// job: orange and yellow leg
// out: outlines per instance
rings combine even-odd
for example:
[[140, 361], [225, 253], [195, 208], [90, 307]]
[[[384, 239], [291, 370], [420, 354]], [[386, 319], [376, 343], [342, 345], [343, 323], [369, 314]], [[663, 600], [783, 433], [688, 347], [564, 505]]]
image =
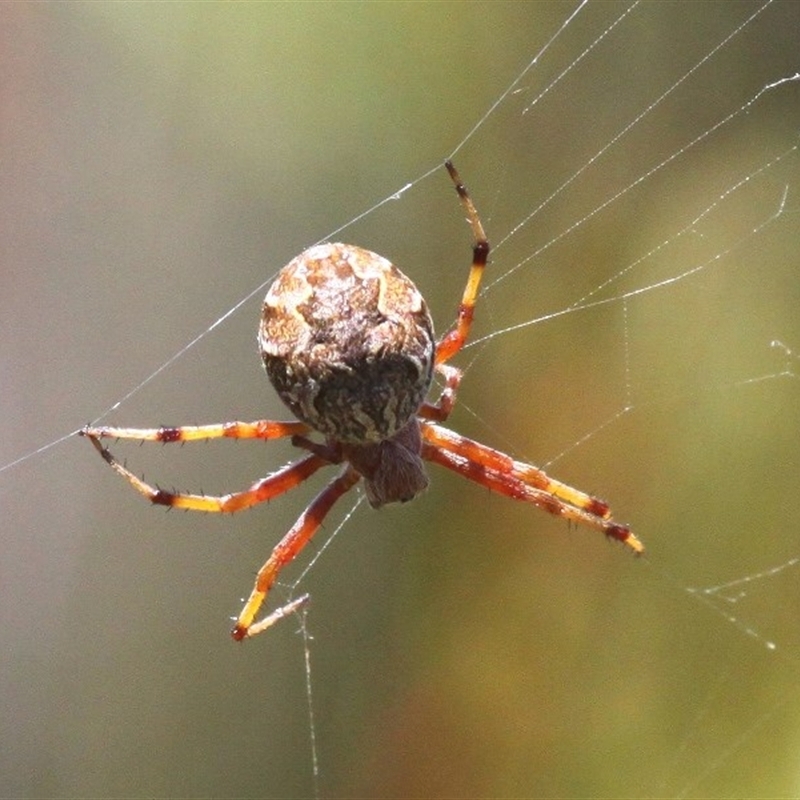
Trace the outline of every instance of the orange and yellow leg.
[[458, 312], [456, 324], [437, 344], [435, 361], [437, 365], [443, 364], [460, 351], [467, 339], [472, 322], [480, 284], [490, 251], [490, 247], [478, 214], [466, 188], [452, 162], [446, 161], [445, 165], [454, 184], [472, 230], [474, 239], [472, 263]]
[[422, 425], [423, 445], [423, 458], [446, 467], [469, 479], [505, 496], [529, 502], [552, 514], [603, 532], [608, 537], [621, 541], [638, 554], [644, 551], [643, 545], [627, 526], [615, 522], [605, 502], [549, 477], [545, 472], [529, 464], [516, 461], [506, 454], [459, 435], [440, 426], [427, 423]]
[[90, 435], [90, 440], [103, 458], [116, 472], [124, 478], [141, 494], [155, 504], [195, 511], [212, 512], [235, 512], [274, 498], [288, 491], [301, 483], [321, 468], [331, 463], [318, 455], [312, 454], [258, 481], [246, 490], [219, 496], [210, 496], [166, 491], [151, 485], [140, 479], [125, 467], [94, 437]]
[[[254, 636], [268, 626], [264, 623], [274, 615], [256, 623], [253, 622], [280, 570], [293, 560], [314, 535], [335, 502], [360, 480], [360, 476], [349, 464], [310, 504], [283, 538], [275, 547], [267, 560], [258, 572], [254, 587], [237, 620], [232, 632], [232, 637], [238, 641]], [[317, 458], [312, 455], [310, 459]]]
[[266, 420], [259, 420], [249, 423], [237, 421], [206, 425], [150, 428], [127, 428], [108, 426], [93, 427], [87, 426], [81, 430], [81, 434], [93, 440], [101, 438], [128, 439], [166, 443], [202, 440], [217, 438], [254, 439], [270, 440], [295, 435], [302, 435], [310, 431], [310, 427], [297, 421], [285, 422]]

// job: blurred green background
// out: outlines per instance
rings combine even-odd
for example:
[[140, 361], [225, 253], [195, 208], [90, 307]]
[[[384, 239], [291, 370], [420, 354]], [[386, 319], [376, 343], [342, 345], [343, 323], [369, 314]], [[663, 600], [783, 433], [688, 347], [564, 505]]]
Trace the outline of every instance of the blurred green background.
[[[797, 156], [790, 156], [730, 196], [685, 235], [620, 277], [620, 272], [684, 227], [732, 185], [797, 143], [799, 86], [783, 86], [537, 256], [538, 251], [601, 203], [750, 100], [765, 84], [798, 71], [799, 3], [777, 1], [523, 228], [516, 225], [754, 11], [758, 3], [642, 4], [538, 104], [531, 101], [628, 7], [591, 3], [455, 156], [496, 248], [478, 311], [475, 339], [565, 309], [617, 275], [595, 299], [646, 286], [708, 262], [700, 273], [668, 287], [486, 339], [458, 357], [467, 372], [452, 426], [607, 499], [649, 547], [647, 560], [433, 468], [431, 491], [411, 504], [373, 512], [363, 503], [300, 586], [313, 595], [307, 628], [322, 797], [788, 796], [800, 790], [797, 568], [730, 587], [717, 613], [685, 589], [724, 584], [788, 562], [800, 552], [796, 513], [800, 385], [771, 339], [800, 350]], [[418, 180], [450, 154], [574, 9], [574, 3], [383, 4], [13, 4], [0, 9], [3, 408], [0, 464], [59, 438], [105, 411], [293, 257], [413, 180], [413, 188], [333, 236], [379, 251], [407, 272], [427, 296], [439, 331], [451, 321], [470, 259], [469, 231], [443, 169]], [[292, 619], [254, 642], [235, 647], [226, 634], [254, 572], [324, 479], [247, 514], [219, 518], [154, 510], [114, 475], [76, 436], [0, 473], [3, 556], [0, 560], [0, 796], [309, 797], [314, 792], [303, 638]], [[261, 291], [105, 420], [133, 426], [286, 416], [263, 376], [254, 343]], [[165, 486], [219, 493], [244, 486], [293, 456], [286, 443], [227, 443], [116, 448], [132, 468]], [[788, 185], [787, 213], [756, 236], [749, 233], [775, 211]], [[330, 515], [321, 542], [353, 505], [354, 494]]]

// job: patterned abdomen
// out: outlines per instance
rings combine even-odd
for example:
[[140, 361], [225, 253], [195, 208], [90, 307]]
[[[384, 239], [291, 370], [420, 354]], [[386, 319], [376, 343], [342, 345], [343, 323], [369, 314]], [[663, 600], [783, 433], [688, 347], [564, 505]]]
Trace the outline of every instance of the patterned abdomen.
[[258, 339], [267, 375], [281, 398], [298, 418], [331, 439], [347, 443], [371, 443], [385, 440], [396, 434], [414, 416], [427, 395], [432, 377], [435, 346], [432, 322], [425, 302], [413, 282], [387, 260], [363, 248], [342, 244], [323, 244], [311, 248], [292, 260], [279, 273], [266, 295]]

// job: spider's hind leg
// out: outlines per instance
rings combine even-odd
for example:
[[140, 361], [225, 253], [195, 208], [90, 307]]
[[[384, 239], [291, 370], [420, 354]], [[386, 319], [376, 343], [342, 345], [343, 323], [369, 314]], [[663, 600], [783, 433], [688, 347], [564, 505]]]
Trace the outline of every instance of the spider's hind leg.
[[483, 273], [488, 261], [490, 246], [477, 211], [467, 189], [452, 162], [446, 161], [445, 165], [450, 175], [472, 230], [474, 239], [472, 262], [467, 281], [459, 306], [455, 326], [437, 343], [436, 360], [437, 365], [442, 364], [449, 360], [461, 350], [467, 340], [472, 323]]
[[449, 416], [455, 403], [458, 389], [463, 376], [462, 371], [454, 366], [445, 364], [437, 364], [435, 369], [445, 380], [445, 385], [435, 403], [424, 403], [418, 411], [418, 415], [423, 418], [439, 422], [445, 421]]

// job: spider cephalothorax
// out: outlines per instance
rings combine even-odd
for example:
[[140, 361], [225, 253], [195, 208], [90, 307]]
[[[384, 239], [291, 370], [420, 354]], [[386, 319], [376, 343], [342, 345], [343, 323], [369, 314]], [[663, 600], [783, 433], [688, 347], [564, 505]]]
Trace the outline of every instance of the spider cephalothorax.
[[[532, 503], [550, 513], [593, 528], [641, 553], [644, 547], [626, 526], [614, 521], [607, 503], [555, 480], [537, 468], [436, 424], [448, 419], [463, 374], [447, 362], [462, 349], [468, 337], [489, 248], [478, 214], [452, 163], [445, 162], [474, 235], [472, 264], [453, 328], [436, 343], [426, 303], [412, 282], [385, 258], [353, 245], [325, 244], [308, 249], [280, 271], [266, 296], [258, 340], [266, 370], [279, 395], [300, 421], [278, 422], [269, 420], [149, 429], [88, 426], [82, 430], [109, 465], [155, 504], [208, 512], [237, 511], [276, 497], [304, 481], [325, 465], [342, 464], [341, 472], [314, 499], [275, 548], [258, 573], [255, 585], [231, 632], [237, 641], [257, 634], [298, 607], [306, 598], [294, 599], [256, 623], [256, 615], [282, 567], [291, 562], [311, 538], [336, 500], [362, 480], [371, 506], [412, 499], [429, 484], [422, 459], [439, 464], [499, 494]], [[218, 496], [164, 491], [144, 482], [119, 463], [100, 442], [103, 437], [176, 442], [219, 437], [270, 439], [287, 437], [307, 455], [239, 492]], [[444, 388], [435, 403], [425, 400], [435, 370], [444, 381]], [[324, 436], [324, 443], [307, 438], [314, 431]]]

